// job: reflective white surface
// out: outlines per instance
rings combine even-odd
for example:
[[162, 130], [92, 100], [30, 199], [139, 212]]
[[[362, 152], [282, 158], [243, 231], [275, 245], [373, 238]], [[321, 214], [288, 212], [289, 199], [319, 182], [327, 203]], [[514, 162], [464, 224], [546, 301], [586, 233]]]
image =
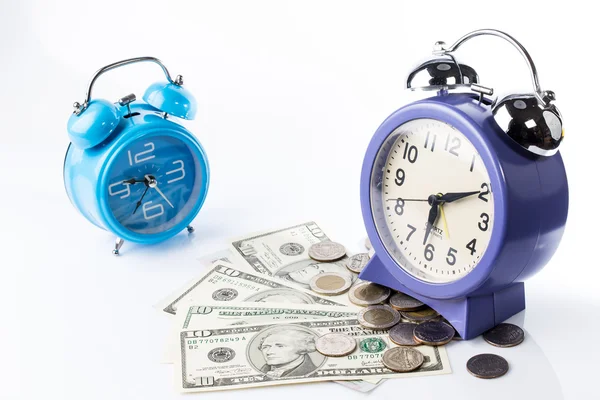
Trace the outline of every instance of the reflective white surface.
[[[0, 267], [0, 399], [166, 400], [183, 398], [174, 390], [172, 366], [159, 364], [170, 329], [169, 321], [151, 306], [198, 274], [197, 258], [225, 247], [227, 238], [315, 219], [331, 237], [357, 251], [364, 235], [357, 189], [362, 158], [371, 135], [386, 116], [415, 95], [401, 91], [406, 74], [438, 40], [452, 41], [469, 31], [487, 26], [506, 30], [524, 44], [536, 61], [543, 88], [555, 90], [567, 133], [562, 150], [570, 181], [571, 208], [563, 243], [547, 268], [526, 283], [527, 311], [520, 317], [527, 336], [523, 344], [513, 349], [497, 349], [478, 339], [448, 345], [452, 375], [388, 381], [367, 396], [331, 383], [311, 384], [185, 396], [206, 399], [411, 399], [580, 399], [597, 397], [600, 318], [597, 185], [598, 176], [593, 94], [584, 87], [589, 77], [573, 76], [570, 66], [598, 56], [589, 52], [599, 35], [596, 12], [562, 2], [551, 8], [521, 1], [503, 3], [461, 2], [460, 12], [466, 17], [443, 23], [423, 22], [429, 14], [445, 15], [449, 3], [264, 1], [248, 2], [170, 2], [148, 0], [128, 3], [112, 0], [85, 7], [80, 1], [48, 2], [25, 0], [0, 5], [0, 75], [3, 79], [0, 94]], [[198, 119], [187, 124], [206, 148], [212, 168], [212, 183], [206, 203], [195, 222], [196, 233], [189, 238], [185, 233], [164, 244], [146, 247], [125, 243], [118, 259], [111, 254], [115, 238], [88, 223], [69, 203], [62, 184], [62, 164], [67, 145], [66, 123], [74, 100], [81, 101], [90, 75], [103, 64], [139, 55], [159, 56], [199, 99]], [[483, 84], [495, 87], [497, 93], [529, 88], [529, 78], [521, 57], [501, 41], [480, 40], [465, 48], [461, 59], [478, 70]], [[95, 94], [113, 100], [130, 93], [141, 94], [149, 84], [161, 78], [161, 72], [148, 65], [104, 77]], [[482, 351], [504, 355], [512, 368], [506, 376], [490, 381], [475, 379], [465, 369], [466, 360]], [[524, 16], [541, 16], [530, 24]]]

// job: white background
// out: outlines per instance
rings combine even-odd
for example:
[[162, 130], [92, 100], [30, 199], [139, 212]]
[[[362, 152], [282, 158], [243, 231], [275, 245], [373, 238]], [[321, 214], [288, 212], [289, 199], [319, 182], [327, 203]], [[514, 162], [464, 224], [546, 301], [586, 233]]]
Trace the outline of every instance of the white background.
[[[0, 1], [0, 230], [0, 305], [0, 399], [180, 399], [172, 384], [172, 367], [159, 363], [170, 325], [151, 306], [199, 272], [196, 258], [225, 247], [228, 237], [315, 219], [336, 240], [357, 251], [365, 234], [360, 213], [359, 172], [368, 140], [384, 118], [412, 98], [403, 89], [406, 73], [427, 55], [436, 39], [451, 42], [472, 29], [493, 28], [509, 31], [527, 47], [536, 62], [543, 88], [555, 90], [567, 133], [562, 152], [570, 182], [570, 215], [563, 242], [549, 265], [526, 284], [528, 309], [515, 320], [526, 328], [527, 342], [513, 349], [493, 349], [480, 339], [448, 345], [453, 375], [388, 381], [368, 396], [372, 398], [512, 398], [577, 399], [597, 392], [600, 293], [599, 289], [597, 185], [598, 129], [595, 87], [598, 81], [597, 42], [599, 35], [597, 13], [577, 2], [535, 2], [267, 1], [31, 1]], [[68, 141], [65, 127], [74, 101], [82, 101], [90, 75], [106, 63], [141, 55], [160, 57], [175, 75], [181, 73], [200, 104], [197, 119], [186, 124], [206, 147], [213, 172], [208, 200], [195, 221], [196, 234], [189, 238], [185, 234], [150, 248], [125, 243], [121, 257], [112, 257], [113, 236], [89, 224], [71, 205], [63, 189], [62, 164]], [[460, 59], [478, 70], [482, 84], [493, 86], [499, 94], [531, 90], [523, 59], [505, 42], [491, 38], [475, 40], [461, 48]], [[192, 398], [363, 398], [367, 396], [331, 383], [322, 383], [188, 396]], [[148, 63], [101, 77], [94, 95], [114, 100], [133, 91], [139, 98], [149, 84], [162, 78], [158, 67]], [[482, 351], [504, 355], [512, 365], [508, 376], [490, 382], [473, 378], [465, 371], [465, 360]]]

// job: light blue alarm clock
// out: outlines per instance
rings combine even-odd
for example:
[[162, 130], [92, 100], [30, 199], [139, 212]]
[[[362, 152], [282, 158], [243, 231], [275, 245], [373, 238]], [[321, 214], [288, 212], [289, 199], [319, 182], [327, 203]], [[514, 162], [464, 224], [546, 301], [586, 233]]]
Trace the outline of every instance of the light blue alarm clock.
[[[159, 59], [151, 57], [140, 57], [117, 62], [101, 68], [92, 78], [83, 104], [75, 103], [73, 113], [68, 122], [68, 132], [71, 143], [68, 148], [64, 165], [64, 180], [67, 193], [74, 206], [92, 223], [115, 234], [117, 238], [113, 253], [117, 255], [125, 240], [145, 244], [156, 243], [170, 238], [187, 228], [188, 232], [194, 232], [190, 224], [199, 211], [206, 197], [209, 183], [209, 168], [205, 151], [193, 134], [181, 125], [176, 119], [194, 119], [198, 106], [190, 92], [183, 87], [183, 78], [179, 74], [174, 80]], [[130, 94], [113, 103], [102, 99], [91, 99], [93, 85], [99, 76], [112, 69], [139, 62], [154, 62], [163, 69], [168, 81], [154, 83], [146, 90], [142, 101], [136, 101], [135, 94]]]

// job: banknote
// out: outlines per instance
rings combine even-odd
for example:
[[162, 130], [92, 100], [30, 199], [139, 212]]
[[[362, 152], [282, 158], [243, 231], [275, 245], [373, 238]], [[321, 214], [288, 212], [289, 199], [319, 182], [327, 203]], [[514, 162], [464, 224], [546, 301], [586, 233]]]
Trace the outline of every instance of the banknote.
[[[385, 350], [397, 346], [389, 338], [386, 331], [374, 331], [363, 328], [355, 318], [339, 318], [221, 327], [206, 327], [196, 330], [184, 329], [179, 332], [179, 340], [177, 386], [183, 392], [209, 391], [321, 381], [393, 378], [450, 373], [450, 367], [445, 349], [432, 346], [421, 346], [415, 347], [424, 354], [425, 362], [418, 370], [408, 373], [396, 373], [384, 367], [381, 360]], [[347, 356], [332, 358], [323, 355], [316, 350], [315, 340], [326, 333], [347, 333], [357, 341], [357, 349]]]
[[204, 301], [235, 302], [248, 302], [312, 304], [343, 306], [342, 304], [317, 295], [307, 290], [287, 285], [283, 282], [274, 280], [259, 274], [254, 274], [237, 269], [234, 265], [223, 261], [217, 261], [204, 271], [202, 275], [189, 283], [187, 287], [170, 296], [158, 305], [164, 312], [175, 315], [179, 304], [185, 301], [191, 301], [200, 304]]
[[254, 324], [264, 324], [274, 322], [290, 322], [317, 319], [339, 319], [356, 318], [357, 310], [336, 306], [327, 306], [312, 304], [304, 304], [300, 305], [292, 304], [254, 303], [243, 302], [235, 303], [225, 303], [213, 301], [200, 303], [190, 303], [183, 305], [177, 316], [177, 329], [196, 330], [201, 330], [208, 326], [213, 327]]
[[308, 251], [311, 245], [330, 239], [314, 221], [279, 230], [250, 235], [230, 241], [230, 248], [234, 254], [234, 263], [239, 262], [257, 272], [284, 280], [306, 289], [310, 289], [309, 283], [312, 277], [322, 272], [336, 272], [348, 277], [351, 281], [355, 281], [357, 276], [347, 269], [345, 265], [345, 259], [331, 263], [324, 263], [312, 260], [308, 255]]
[[202, 303], [190, 302], [180, 305], [176, 322], [173, 328], [172, 341], [168, 346], [163, 357], [163, 363], [175, 363], [178, 346], [178, 333], [181, 329], [200, 330], [208, 326], [213, 327], [220, 327], [237, 325], [274, 323], [284, 321], [295, 321], [315, 319], [331, 319], [356, 317], [357, 311], [337, 306], [323, 306], [315, 304], [288, 304], [233, 302], [225, 302], [207, 301]]

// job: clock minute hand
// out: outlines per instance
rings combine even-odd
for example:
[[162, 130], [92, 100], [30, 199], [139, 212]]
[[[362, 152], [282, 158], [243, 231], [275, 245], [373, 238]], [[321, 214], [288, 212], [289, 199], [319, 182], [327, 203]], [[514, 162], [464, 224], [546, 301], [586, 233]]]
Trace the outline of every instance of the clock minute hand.
[[438, 215], [440, 201], [438, 196], [432, 195], [429, 200], [431, 205], [431, 207], [428, 218], [423, 244], [424, 245], [426, 244], [431, 230], [436, 222]]
[[444, 194], [438, 197], [438, 199], [442, 204], [445, 203], [449, 203], [480, 193], [480, 191], [471, 191], [473, 192], [468, 192], [448, 193]]

